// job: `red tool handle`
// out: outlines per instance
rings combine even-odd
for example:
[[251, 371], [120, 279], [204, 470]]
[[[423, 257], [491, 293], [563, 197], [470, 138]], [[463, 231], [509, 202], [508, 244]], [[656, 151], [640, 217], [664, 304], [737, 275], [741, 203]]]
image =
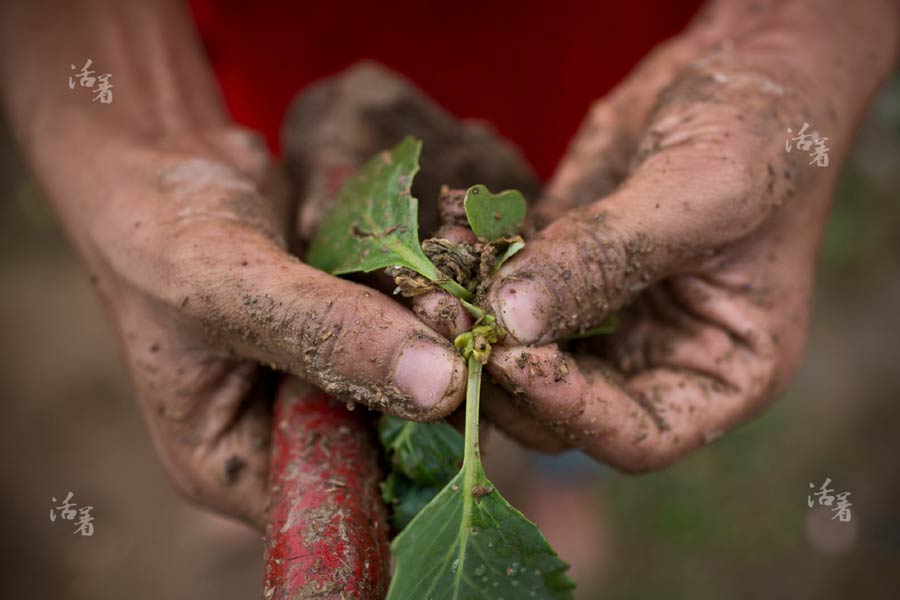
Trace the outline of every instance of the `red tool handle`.
[[271, 500], [265, 547], [264, 600], [288, 599], [383, 600], [389, 581], [389, 549], [385, 508], [379, 493], [378, 449], [373, 430], [365, 409], [350, 410], [342, 403], [296, 380], [287, 380], [280, 388], [275, 407], [270, 464]]

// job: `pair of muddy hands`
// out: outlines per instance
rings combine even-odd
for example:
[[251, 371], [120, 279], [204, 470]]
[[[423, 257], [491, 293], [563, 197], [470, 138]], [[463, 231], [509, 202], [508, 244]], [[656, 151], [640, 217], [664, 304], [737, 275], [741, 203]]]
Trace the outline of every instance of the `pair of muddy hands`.
[[[483, 300], [508, 334], [485, 366], [495, 384], [486, 387], [483, 407], [488, 420], [525, 444], [549, 451], [575, 447], [621, 470], [638, 471], [662, 467], [743, 421], [783, 390], [800, 357], [807, 322], [815, 259], [835, 178], [865, 103], [891, 65], [878, 63], [864, 72], [834, 57], [844, 48], [870, 41], [819, 35], [818, 23], [829, 16], [787, 9], [775, 17], [718, 6], [680, 37], [654, 52], [624, 83], [596, 105], [545, 192], [528, 211], [533, 217], [525, 248], [493, 275]], [[121, 137], [103, 146], [95, 177], [38, 161], [36, 167], [52, 196], [81, 198], [79, 214], [61, 212], [114, 315], [155, 444], [181, 490], [197, 502], [262, 526], [265, 520], [272, 397], [278, 380], [267, 367], [289, 373], [339, 397], [402, 416], [430, 421], [450, 414], [464, 399], [465, 367], [450, 340], [470, 326], [468, 314], [442, 291], [416, 296], [412, 310], [370, 287], [333, 277], [304, 264], [291, 253], [295, 228], [308, 237], [319, 215], [302, 206], [300, 228], [293, 227], [286, 188], [261, 145], [244, 131], [209, 126], [180, 139], [152, 143]], [[829, 138], [830, 167], [816, 168], [804, 152], [785, 153], [786, 129], [798, 130], [806, 121]], [[614, 335], [572, 340], [616, 312], [620, 323]], [[439, 238], [473, 241], [452, 214], [452, 201]]]

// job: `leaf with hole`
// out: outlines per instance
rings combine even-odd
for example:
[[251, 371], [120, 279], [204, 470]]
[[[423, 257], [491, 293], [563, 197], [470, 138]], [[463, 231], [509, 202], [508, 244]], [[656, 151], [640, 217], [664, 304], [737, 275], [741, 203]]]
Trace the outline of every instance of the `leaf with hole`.
[[340, 190], [334, 204], [318, 227], [306, 257], [307, 263], [335, 275], [356, 272], [366, 272], [397, 265], [411, 269], [458, 297], [469, 298], [471, 294], [455, 282], [444, 277], [422, 251], [418, 236], [418, 201], [410, 194], [413, 178], [418, 170], [421, 142], [408, 136], [391, 150], [383, 152], [371, 159], [359, 173], [350, 177]]
[[307, 258], [308, 263], [335, 275], [361, 271], [366, 272], [395, 265], [408, 267], [434, 280], [437, 276], [436, 270], [421, 250], [418, 237], [418, 202], [411, 194], [412, 181], [419, 168], [420, 142], [409, 136], [395, 147], [372, 158], [358, 174], [350, 177], [340, 190], [334, 204], [321, 223], [311, 243]]

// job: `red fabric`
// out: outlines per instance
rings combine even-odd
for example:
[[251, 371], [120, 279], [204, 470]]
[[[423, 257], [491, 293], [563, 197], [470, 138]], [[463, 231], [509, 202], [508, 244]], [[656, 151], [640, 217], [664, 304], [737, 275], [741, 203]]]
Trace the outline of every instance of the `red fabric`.
[[310, 82], [335, 73], [362, 58], [374, 59], [404, 74], [458, 117], [485, 119], [520, 146], [542, 177], [549, 177], [590, 104], [613, 87], [654, 45], [680, 31], [698, 8], [701, 0], [632, 2], [501, 0], [392, 0], [384, 3], [359, 0], [329, 0], [325, 2], [240, 0], [191, 0], [193, 12], [228, 106], [237, 122], [263, 132], [274, 152], [279, 152], [278, 131], [283, 114], [294, 95]]

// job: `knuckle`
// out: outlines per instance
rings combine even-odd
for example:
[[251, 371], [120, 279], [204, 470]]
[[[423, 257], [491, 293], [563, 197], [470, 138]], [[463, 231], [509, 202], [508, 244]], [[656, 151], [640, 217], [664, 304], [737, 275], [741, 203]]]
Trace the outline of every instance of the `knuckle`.
[[759, 398], [758, 403], [764, 403], [775, 399], [785, 391], [792, 377], [798, 366], [803, 353], [802, 340], [804, 336], [803, 332], [796, 332], [797, 341], [793, 343], [789, 340], [785, 340], [785, 333], [789, 338], [793, 332], [786, 330], [780, 333], [772, 331], [767, 337], [766, 350], [758, 354], [756, 363], [755, 376], [759, 381], [756, 392]]
[[[769, 200], [755, 203], [767, 208], [793, 196], [795, 186], [802, 185], [808, 170], [799, 168], [805, 160], [796, 152], [786, 153], [784, 144], [787, 128], [799, 128], [802, 123], [815, 117], [823, 122], [833, 120], [816, 110], [813, 93], [820, 86], [795, 68], [775, 61], [765, 65], [742, 63], [730, 56], [712, 55], [690, 64], [661, 92], [651, 113], [635, 163], [636, 167], [666, 168], [671, 172], [696, 173], [698, 168], [704, 169], [703, 186], [721, 189], [720, 198], [734, 200], [737, 209], [755, 204], [746, 200]], [[776, 173], [785, 175], [786, 182], [777, 184]]]
[[229, 156], [242, 172], [246, 173], [256, 181], [261, 181], [269, 174], [272, 163], [262, 135], [255, 131], [240, 127], [230, 127], [216, 133], [216, 136]]
[[731, 387], [738, 398], [736, 404], [738, 408], [730, 420], [739, 420], [744, 415], [774, 399], [786, 384], [788, 374], [784, 368], [786, 356], [780, 345], [778, 333], [762, 329], [744, 331], [742, 343], [736, 347], [739, 351], [738, 360], [722, 373], [722, 377]]

